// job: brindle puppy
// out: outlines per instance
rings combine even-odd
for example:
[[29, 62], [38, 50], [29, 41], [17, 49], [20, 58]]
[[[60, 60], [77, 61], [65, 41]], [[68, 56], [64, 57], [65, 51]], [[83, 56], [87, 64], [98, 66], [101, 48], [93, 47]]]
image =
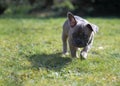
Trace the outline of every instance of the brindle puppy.
[[73, 57], [77, 57], [76, 54], [77, 49], [79, 48], [83, 48], [80, 54], [81, 58], [81, 59], [85, 59], [87, 58], [87, 54], [91, 47], [93, 42], [94, 36], [95, 33], [98, 32], [98, 27], [95, 25], [82, 18], [78, 16], [74, 16], [72, 13], [68, 12], [67, 15], [68, 18], [65, 22], [63, 26], [62, 38], [63, 46], [63, 54], [66, 54], [67, 52], [67, 38], [68, 40], [69, 46], [72, 58]]

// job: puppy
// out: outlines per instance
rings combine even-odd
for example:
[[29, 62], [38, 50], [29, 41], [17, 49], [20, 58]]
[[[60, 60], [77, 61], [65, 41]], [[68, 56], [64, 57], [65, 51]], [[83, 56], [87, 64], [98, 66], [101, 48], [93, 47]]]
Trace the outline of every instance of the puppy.
[[79, 49], [77, 48], [83, 48], [80, 53], [80, 55], [81, 59], [85, 59], [87, 58], [87, 54], [88, 52], [91, 48], [93, 42], [94, 36], [95, 33], [98, 32], [98, 27], [95, 25], [82, 18], [78, 16], [73, 15], [71, 12], [68, 12], [67, 15], [67, 20], [64, 22], [63, 27], [62, 37], [63, 47], [63, 54], [66, 55], [67, 53], [67, 40], [68, 40], [70, 52], [71, 52], [71, 56], [74, 57], [79, 57], [76, 55], [76, 51]]

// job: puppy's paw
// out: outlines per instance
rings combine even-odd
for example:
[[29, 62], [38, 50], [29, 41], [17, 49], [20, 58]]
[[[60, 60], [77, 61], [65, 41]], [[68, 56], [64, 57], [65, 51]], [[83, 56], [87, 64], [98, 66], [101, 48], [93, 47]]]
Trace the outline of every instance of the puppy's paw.
[[80, 54], [82, 60], [83, 59], [87, 59], [87, 52], [82, 51]]
[[65, 53], [64, 54], [63, 52], [62, 57], [68, 56], [70, 54], [67, 52]]

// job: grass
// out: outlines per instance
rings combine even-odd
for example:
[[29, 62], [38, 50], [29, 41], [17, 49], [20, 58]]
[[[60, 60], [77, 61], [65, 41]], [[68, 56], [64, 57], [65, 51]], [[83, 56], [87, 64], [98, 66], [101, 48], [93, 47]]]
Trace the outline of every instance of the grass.
[[61, 34], [62, 28], [61, 30], [62, 25], [65, 20], [65, 18], [45, 18], [23, 17], [1, 17], [0, 20], [0, 86], [119, 86], [120, 84], [120, 29], [120, 19], [118, 18], [87, 18], [87, 20], [96, 24], [99, 26], [99, 33], [96, 34], [94, 42], [93, 47], [89, 53], [88, 58], [87, 60], [82, 61], [79, 59], [73, 59], [69, 56], [64, 57], [61, 55], [62, 49]]

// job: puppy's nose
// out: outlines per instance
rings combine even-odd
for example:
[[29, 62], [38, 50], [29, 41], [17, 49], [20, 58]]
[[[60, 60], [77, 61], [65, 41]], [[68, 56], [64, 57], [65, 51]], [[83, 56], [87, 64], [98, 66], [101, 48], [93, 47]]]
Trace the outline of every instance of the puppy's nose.
[[79, 39], [76, 41], [78, 45], [81, 44], [83, 44], [83, 42]]

